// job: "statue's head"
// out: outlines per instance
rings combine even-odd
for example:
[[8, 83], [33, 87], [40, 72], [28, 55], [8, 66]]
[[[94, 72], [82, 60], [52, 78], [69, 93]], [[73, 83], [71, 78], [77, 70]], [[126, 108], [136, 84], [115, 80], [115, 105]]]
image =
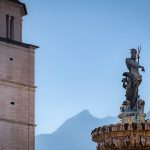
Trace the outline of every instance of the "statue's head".
[[135, 60], [136, 60], [137, 56], [137, 51], [134, 47], [132, 50], [131, 48], [131, 58]]

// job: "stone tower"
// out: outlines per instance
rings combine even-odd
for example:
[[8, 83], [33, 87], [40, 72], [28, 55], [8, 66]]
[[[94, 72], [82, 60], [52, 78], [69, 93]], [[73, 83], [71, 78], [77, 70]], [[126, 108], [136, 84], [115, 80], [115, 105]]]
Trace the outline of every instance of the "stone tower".
[[30, 44], [22, 43], [22, 17], [27, 15], [26, 5], [18, 0], [0, 0], [0, 150], [34, 150], [34, 131], [35, 127], [34, 118], [34, 97], [35, 93], [34, 78], [34, 53], [36, 48], [39, 47]]

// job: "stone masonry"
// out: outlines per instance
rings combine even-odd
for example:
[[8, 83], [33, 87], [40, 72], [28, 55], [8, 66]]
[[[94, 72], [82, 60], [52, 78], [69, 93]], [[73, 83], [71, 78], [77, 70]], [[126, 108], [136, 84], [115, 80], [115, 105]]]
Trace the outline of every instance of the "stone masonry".
[[92, 131], [92, 140], [97, 143], [97, 150], [150, 150], [150, 122], [147, 122], [143, 123], [131, 123], [133, 124], [125, 123], [126, 124], [120, 123], [112, 125], [105, 126], [97, 128], [96, 129]]
[[[22, 17], [27, 14], [25, 5], [19, 1], [13, 0], [0, 0], [0, 150], [35, 150], [34, 143], [34, 134], [35, 124], [34, 120], [35, 116], [34, 117], [35, 109], [34, 102], [35, 96], [34, 75], [34, 59], [35, 49], [39, 47], [30, 44], [22, 43]], [[9, 35], [12, 34], [12, 36]]]

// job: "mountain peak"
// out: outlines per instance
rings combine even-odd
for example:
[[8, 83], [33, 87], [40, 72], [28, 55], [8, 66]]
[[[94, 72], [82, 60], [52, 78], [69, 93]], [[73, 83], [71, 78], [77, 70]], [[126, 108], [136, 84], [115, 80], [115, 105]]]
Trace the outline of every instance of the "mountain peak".
[[[95, 148], [95, 144], [91, 141], [91, 137], [90, 134], [93, 129], [99, 126], [102, 126], [106, 124], [110, 124], [116, 123], [116, 118], [103, 118], [101, 119], [93, 117], [90, 113], [89, 110], [86, 109], [82, 111], [75, 116], [65, 121], [55, 132], [48, 136], [46, 135], [40, 135], [36, 137], [36, 145], [37, 149], [35, 150], [45, 150], [49, 149], [58, 150], [82, 150], [94, 150]], [[59, 145], [58, 143], [59, 140]]]
[[86, 109], [84, 110], [79, 113], [80, 115], [83, 114], [90, 115], [90, 114], [89, 110]]
[[89, 111], [89, 110], [86, 109], [82, 111], [72, 118], [76, 117], [79, 118], [90, 118], [88, 117], [92, 118], [90, 117], [94, 118]]

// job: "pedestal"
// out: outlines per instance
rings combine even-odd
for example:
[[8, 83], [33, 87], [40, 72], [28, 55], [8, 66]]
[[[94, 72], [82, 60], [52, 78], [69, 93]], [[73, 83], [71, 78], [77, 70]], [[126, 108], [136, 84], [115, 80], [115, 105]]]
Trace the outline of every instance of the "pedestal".
[[126, 100], [125, 100], [121, 106], [120, 108], [121, 112], [118, 117], [120, 118], [120, 123], [112, 125], [107, 126], [99, 127], [92, 131], [91, 136], [92, 134], [92, 139], [97, 145], [97, 150], [150, 150], [150, 123], [149, 121], [145, 121], [145, 117], [144, 108], [145, 102], [142, 100], [138, 100], [137, 103], [137, 107], [131, 109], [130, 105], [131, 107], [130, 101]]
[[136, 111], [138, 112], [134, 111], [129, 111], [131, 112], [121, 112], [123, 113], [119, 114], [119, 116], [118, 116], [120, 120], [121, 118], [121, 122], [124, 123], [145, 123], [145, 118], [146, 116], [144, 112], [142, 111]]

